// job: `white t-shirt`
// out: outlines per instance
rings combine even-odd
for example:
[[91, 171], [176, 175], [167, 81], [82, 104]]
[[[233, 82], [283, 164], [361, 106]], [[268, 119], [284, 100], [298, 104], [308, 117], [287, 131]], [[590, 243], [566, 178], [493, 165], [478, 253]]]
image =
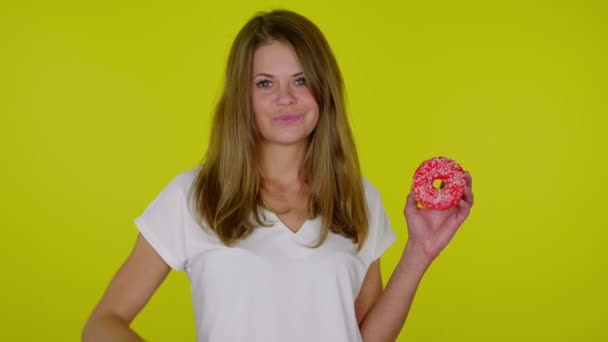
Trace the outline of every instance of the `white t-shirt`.
[[211, 230], [202, 228], [195, 220], [188, 194], [200, 166], [176, 175], [135, 221], [139, 231], [172, 269], [180, 271], [185, 269], [190, 280], [198, 341], [213, 342], [309, 342], [313, 341], [350, 342], [362, 340], [355, 314], [354, 304], [368, 268], [396, 239], [383, 206], [379, 192], [367, 179], [362, 178], [369, 211], [369, 234], [361, 251], [356, 252], [356, 243], [331, 231], [322, 246], [316, 249], [307, 247], [317, 241], [321, 226], [321, 217], [307, 220], [296, 233], [287, 228], [272, 211], [264, 210], [264, 216], [275, 224], [268, 228], [261, 227], [232, 247], [225, 246]]

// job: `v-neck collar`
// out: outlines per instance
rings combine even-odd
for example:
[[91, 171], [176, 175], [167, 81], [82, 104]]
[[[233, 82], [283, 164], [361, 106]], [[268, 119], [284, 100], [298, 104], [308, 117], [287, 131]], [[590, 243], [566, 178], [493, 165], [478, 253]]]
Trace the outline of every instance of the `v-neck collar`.
[[298, 241], [302, 242], [306, 244], [314, 243], [318, 240], [320, 231], [321, 220], [320, 216], [310, 219], [306, 219], [297, 231], [293, 231], [285, 224], [281, 220], [276, 213], [272, 211], [265, 208], [261, 207], [266, 217], [270, 219], [275, 224], [275, 228], [279, 229]]

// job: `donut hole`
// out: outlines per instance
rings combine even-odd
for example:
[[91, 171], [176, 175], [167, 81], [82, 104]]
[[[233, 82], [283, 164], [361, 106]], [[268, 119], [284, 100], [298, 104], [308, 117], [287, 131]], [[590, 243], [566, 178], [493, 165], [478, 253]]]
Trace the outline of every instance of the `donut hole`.
[[438, 178], [433, 181], [433, 188], [437, 189], [441, 189], [443, 188], [445, 184], [444, 180]]

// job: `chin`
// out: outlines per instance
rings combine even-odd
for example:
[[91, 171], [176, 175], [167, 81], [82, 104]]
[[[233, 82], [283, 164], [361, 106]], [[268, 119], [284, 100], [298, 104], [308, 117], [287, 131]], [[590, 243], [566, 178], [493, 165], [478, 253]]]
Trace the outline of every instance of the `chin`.
[[274, 125], [271, 121], [269, 124], [264, 126], [260, 131], [261, 134], [265, 143], [280, 145], [296, 145], [308, 142], [309, 136], [314, 132], [314, 124], [310, 122], [305, 122], [304, 125], [294, 126], [291, 127], [287, 126], [283, 127]]
[[307, 137], [301, 137], [299, 138], [281, 138], [267, 139], [267, 142], [273, 144], [286, 146], [303, 144], [307, 143]]

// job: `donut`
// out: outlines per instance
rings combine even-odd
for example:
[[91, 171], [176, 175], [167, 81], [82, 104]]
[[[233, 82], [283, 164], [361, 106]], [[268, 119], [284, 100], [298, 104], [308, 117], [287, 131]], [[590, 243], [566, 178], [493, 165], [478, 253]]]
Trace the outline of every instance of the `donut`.
[[[417, 169], [414, 175], [413, 182], [413, 190], [415, 197], [419, 204], [426, 208], [433, 209], [446, 209], [451, 207], [458, 203], [463, 196], [466, 183], [465, 174], [461, 166], [456, 162], [448, 158], [439, 156], [424, 161]], [[434, 183], [439, 179], [441, 184], [437, 187]]]

